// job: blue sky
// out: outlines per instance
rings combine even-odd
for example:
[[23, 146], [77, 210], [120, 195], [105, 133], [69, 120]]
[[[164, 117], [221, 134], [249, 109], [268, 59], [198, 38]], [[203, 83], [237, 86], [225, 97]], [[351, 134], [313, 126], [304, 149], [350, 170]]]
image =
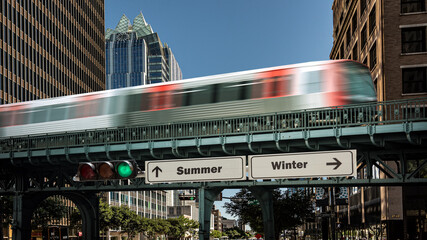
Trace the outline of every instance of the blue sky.
[[[105, 28], [115, 28], [123, 13], [132, 21], [141, 11], [146, 20], [159, 35], [162, 42], [168, 44], [180, 65], [184, 79], [190, 78], [268, 67], [311, 61], [328, 60], [333, 41], [332, 0], [123, 0], [105, 0]], [[227, 196], [234, 194], [237, 190], [225, 190], [222, 195]], [[216, 206], [222, 206], [223, 202], [216, 202]], [[221, 210], [223, 215], [230, 217], [225, 211]]]

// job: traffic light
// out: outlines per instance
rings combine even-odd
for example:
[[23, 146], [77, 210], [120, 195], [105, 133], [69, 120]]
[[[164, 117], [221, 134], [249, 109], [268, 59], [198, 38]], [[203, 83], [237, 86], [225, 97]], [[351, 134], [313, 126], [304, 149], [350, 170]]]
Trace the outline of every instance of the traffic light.
[[196, 195], [179, 195], [179, 200], [196, 200]]
[[79, 181], [100, 181], [118, 179], [126, 179], [135, 178], [138, 173], [138, 166], [134, 160], [118, 160], [116, 161], [107, 161], [89, 162], [85, 162], [79, 163], [78, 171], [77, 176]]

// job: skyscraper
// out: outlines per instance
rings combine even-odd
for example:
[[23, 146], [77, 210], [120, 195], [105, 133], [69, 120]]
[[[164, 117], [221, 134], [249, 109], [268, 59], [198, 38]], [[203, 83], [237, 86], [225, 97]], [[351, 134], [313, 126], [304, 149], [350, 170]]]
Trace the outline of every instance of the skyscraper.
[[[162, 44], [159, 37], [146, 22], [141, 12], [133, 21], [131, 26], [130, 21], [124, 14], [121, 18], [115, 29], [107, 29], [105, 37], [106, 67], [106, 89], [112, 89], [178, 80], [182, 79], [182, 75], [181, 70], [171, 50], [167, 44]], [[107, 197], [107, 202], [111, 205], [115, 206], [126, 205], [133, 211], [139, 215], [148, 218], [161, 218], [165, 219], [167, 216], [167, 205], [174, 205], [173, 191], [142, 191], [130, 192], [124, 191], [122, 192], [110, 192]], [[111, 237], [119, 235], [114, 230], [110, 230], [109, 235]]]
[[103, 90], [105, 86], [105, 79], [104, 27], [104, 2], [100, 0], [79, 1], [75, 0], [65, 1], [56, 0], [34, 1], [18, 1], [2, 0], [0, 4], [0, 19], [2, 19], [0, 29], [0, 104], [10, 103]]
[[123, 15], [115, 29], [107, 29], [105, 37], [106, 45], [106, 88], [110, 89], [171, 81], [182, 79], [182, 74], [179, 65], [167, 44], [162, 44], [159, 37], [146, 22], [141, 12], [133, 21], [132, 25], [127, 17]]

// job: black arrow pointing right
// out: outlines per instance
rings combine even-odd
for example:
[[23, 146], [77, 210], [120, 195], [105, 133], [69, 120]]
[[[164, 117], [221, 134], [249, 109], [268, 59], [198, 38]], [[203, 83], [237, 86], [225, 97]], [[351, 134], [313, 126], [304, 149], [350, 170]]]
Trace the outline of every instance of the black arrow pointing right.
[[342, 161], [341, 163], [337, 158], [332, 158], [336, 161], [334, 162], [328, 162], [326, 163], [327, 167], [329, 165], [336, 165], [335, 168], [332, 169], [335, 170], [342, 165]]
[[156, 171], [155, 175], [156, 173], [156, 177], [158, 177], [159, 173], [159, 171], [162, 172], [162, 169], [157, 166], [152, 170], [152, 172]]

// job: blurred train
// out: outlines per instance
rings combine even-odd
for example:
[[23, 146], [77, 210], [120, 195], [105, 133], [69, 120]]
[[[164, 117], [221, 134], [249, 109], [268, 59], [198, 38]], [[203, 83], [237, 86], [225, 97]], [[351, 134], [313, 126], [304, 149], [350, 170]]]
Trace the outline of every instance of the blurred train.
[[376, 101], [376, 93], [368, 68], [360, 63], [349, 60], [337, 60], [306, 63], [210, 76], [178, 81], [110, 90], [4, 105], [0, 105], [0, 138], [24, 135], [67, 132], [90, 129], [110, 128], [128, 126], [141, 126], [153, 124], [225, 118], [321, 107], [327, 107], [364, 102]]

